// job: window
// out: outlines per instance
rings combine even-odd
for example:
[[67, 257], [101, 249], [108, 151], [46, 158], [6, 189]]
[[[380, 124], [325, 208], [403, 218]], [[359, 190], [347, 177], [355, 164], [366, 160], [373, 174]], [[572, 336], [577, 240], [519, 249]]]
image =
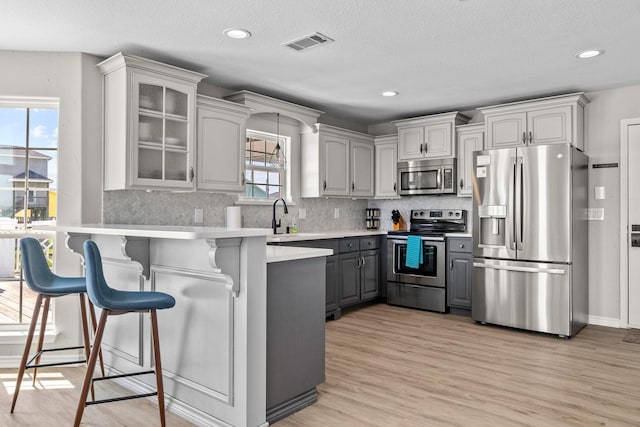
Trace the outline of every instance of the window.
[[286, 163], [278, 163], [276, 156], [276, 148], [279, 143], [283, 159], [288, 143], [287, 137], [254, 131], [247, 131], [245, 155], [245, 174], [246, 178], [245, 189], [245, 197], [248, 199], [262, 199], [267, 200], [285, 197], [286, 193], [285, 183], [286, 181]]
[[55, 222], [57, 206], [57, 158], [58, 136], [58, 100], [37, 100], [0, 98], [0, 299], [0, 325], [29, 323], [36, 297], [25, 284], [21, 272], [21, 262], [19, 250], [19, 236], [30, 234], [39, 239], [48, 262], [53, 266], [53, 235], [33, 232], [32, 227], [36, 225], [51, 224]]

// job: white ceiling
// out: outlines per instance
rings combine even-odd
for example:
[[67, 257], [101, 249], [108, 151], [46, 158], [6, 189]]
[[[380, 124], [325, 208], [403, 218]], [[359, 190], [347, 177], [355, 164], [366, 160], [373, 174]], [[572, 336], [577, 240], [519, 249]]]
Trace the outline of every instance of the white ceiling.
[[[335, 117], [367, 125], [428, 113], [468, 109], [501, 102], [575, 91], [589, 91], [640, 84], [640, 0], [160, 0], [110, 1], [88, 0], [17, 0], [1, 4], [0, 50], [78, 51], [106, 57], [120, 51], [174, 64], [210, 75], [206, 82], [233, 90], [245, 89], [319, 109]], [[281, 44], [318, 31], [336, 40], [332, 43], [297, 53]], [[228, 27], [243, 27], [254, 35], [248, 40], [231, 40], [221, 33]], [[578, 60], [574, 55], [584, 49], [605, 49], [605, 55], [591, 60]], [[400, 96], [385, 99], [378, 94], [384, 90], [399, 90]]]

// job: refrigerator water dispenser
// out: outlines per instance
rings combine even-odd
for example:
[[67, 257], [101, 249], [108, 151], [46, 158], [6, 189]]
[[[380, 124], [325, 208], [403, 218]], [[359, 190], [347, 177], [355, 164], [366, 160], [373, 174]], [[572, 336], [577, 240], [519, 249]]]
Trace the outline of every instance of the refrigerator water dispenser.
[[505, 232], [505, 223], [507, 215], [507, 207], [504, 205], [483, 205], [478, 206], [479, 226], [479, 240], [478, 244], [481, 246], [499, 246], [504, 247], [506, 239]]

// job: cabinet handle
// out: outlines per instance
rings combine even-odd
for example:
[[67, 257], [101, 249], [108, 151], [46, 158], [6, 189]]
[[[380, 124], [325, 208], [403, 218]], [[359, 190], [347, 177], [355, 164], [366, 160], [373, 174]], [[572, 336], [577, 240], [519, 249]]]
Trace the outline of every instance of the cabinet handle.
[[190, 180], [192, 183], [195, 176], [194, 168], [192, 166], [190, 169]]
[[425, 141], [424, 145], [425, 149], [424, 147], [424, 153], [427, 154], [428, 152], [428, 145]]
[[393, 190], [394, 192], [397, 191], [397, 183], [394, 183]]
[[245, 174], [243, 171], [241, 174], [241, 181], [243, 186], [244, 186], [246, 182]]
[[532, 131], [529, 131], [529, 144], [531, 144], [533, 140]]
[[460, 249], [463, 249], [465, 245], [463, 244], [461, 244], [459, 245]]
[[450, 260], [450, 269], [453, 270], [454, 266], [454, 261], [452, 260]]
[[523, 132], [522, 137], [522, 141], [524, 145], [525, 143], [525, 146], [527, 141], [526, 132]]
[[423, 145], [421, 142], [420, 147], [420, 152], [422, 155], [423, 151]]
[[323, 190], [326, 190], [327, 186], [326, 180], [324, 180], [323, 185]]
[[366, 262], [365, 258], [363, 257], [361, 257], [362, 262], [361, 265], [363, 267], [365, 266]]
[[463, 187], [463, 179], [460, 179], [460, 188], [462, 191]]
[[359, 268], [361, 267], [360, 262], [361, 258], [356, 258], [356, 267]]
[[351, 185], [352, 191], [355, 190], [355, 184], [352, 180], [352, 187]]

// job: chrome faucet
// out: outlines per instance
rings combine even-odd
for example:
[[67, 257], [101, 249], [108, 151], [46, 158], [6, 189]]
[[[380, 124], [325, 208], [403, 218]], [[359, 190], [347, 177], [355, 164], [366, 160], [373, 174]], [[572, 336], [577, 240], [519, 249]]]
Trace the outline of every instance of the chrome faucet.
[[287, 205], [284, 199], [283, 198], [279, 198], [274, 201], [273, 206], [272, 224], [273, 232], [274, 234], [278, 234], [277, 232], [277, 228], [281, 226], [281, 220], [276, 221], [276, 204], [281, 200], [284, 206], [284, 214], [288, 214], [288, 210]]

